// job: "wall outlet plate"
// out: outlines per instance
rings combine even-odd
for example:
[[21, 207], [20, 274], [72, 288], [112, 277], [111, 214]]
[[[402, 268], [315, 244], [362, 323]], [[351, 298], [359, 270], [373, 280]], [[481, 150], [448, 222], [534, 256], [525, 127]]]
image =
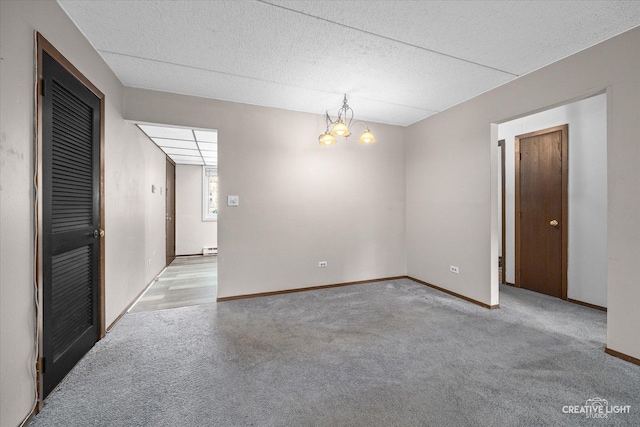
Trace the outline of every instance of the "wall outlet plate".
[[459, 268], [456, 266], [450, 265], [450, 272], [452, 273], [459, 274]]
[[228, 195], [228, 199], [227, 204], [229, 206], [239, 206], [239, 196], [235, 195]]
[[325, 261], [320, 261], [318, 264], [319, 269], [320, 268], [324, 268], [327, 267], [327, 262]]

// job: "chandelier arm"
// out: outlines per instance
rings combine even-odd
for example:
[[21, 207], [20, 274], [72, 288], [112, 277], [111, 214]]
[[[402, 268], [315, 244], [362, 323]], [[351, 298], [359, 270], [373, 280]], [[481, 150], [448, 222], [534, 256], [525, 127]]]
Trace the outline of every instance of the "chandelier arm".
[[[351, 129], [352, 123], [353, 123], [354, 113], [352, 109], [351, 108], [347, 108], [349, 109], [347, 110], [351, 112], [351, 116], [348, 123], [349, 124], [345, 123], [346, 124], [347, 124], [348, 129]], [[347, 112], [345, 112], [345, 121], [346, 123], [347, 117]]]
[[327, 133], [330, 126], [333, 122], [332, 122], [328, 113], [328, 111], [326, 111], [326, 119]]
[[354, 125], [360, 123], [364, 124], [367, 130], [370, 130], [368, 123], [362, 120], [357, 120], [353, 122]]
[[346, 94], [345, 92], [343, 100], [343, 104], [339, 111], [338, 115], [338, 119], [343, 119], [343, 123], [347, 121], [347, 113], [350, 109], [347, 98]]

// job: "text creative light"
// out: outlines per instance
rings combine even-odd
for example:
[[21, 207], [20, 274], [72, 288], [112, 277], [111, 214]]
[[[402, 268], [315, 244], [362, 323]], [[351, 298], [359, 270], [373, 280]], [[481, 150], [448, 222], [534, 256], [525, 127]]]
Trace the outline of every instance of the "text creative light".
[[332, 120], [326, 111], [326, 120], [327, 128], [325, 132], [319, 136], [318, 140], [321, 145], [333, 145], [337, 143], [336, 136], [347, 138], [351, 135], [352, 126], [362, 122], [366, 129], [361, 135], [358, 142], [364, 144], [369, 144], [375, 142], [376, 140], [368, 125], [364, 121], [358, 120], [354, 120], [354, 111], [349, 107], [347, 98], [345, 93], [343, 101], [343, 106], [339, 109], [336, 120]]

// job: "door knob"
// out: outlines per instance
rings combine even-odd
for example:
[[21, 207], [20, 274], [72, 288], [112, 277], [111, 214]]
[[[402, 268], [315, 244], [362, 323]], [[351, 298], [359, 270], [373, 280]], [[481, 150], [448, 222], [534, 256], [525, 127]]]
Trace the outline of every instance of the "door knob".
[[554, 227], [557, 227], [559, 223], [558, 222], [558, 221], [554, 219], [555, 220], [551, 220], [550, 223], [550, 225]]
[[97, 230], [97, 229], [93, 231], [93, 237], [97, 239], [97, 238], [102, 237], [103, 237], [105, 233], [104, 230]]

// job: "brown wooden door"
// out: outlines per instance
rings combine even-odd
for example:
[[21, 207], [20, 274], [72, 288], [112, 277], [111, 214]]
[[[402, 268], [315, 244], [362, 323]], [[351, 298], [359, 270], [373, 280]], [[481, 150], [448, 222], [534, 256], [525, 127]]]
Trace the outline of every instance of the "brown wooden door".
[[566, 299], [566, 275], [567, 199], [567, 124], [519, 136], [515, 140], [516, 166], [515, 170], [516, 182], [516, 285], [523, 288]]
[[168, 159], [167, 158], [166, 167], [166, 265], [168, 265], [175, 259], [175, 164]]

